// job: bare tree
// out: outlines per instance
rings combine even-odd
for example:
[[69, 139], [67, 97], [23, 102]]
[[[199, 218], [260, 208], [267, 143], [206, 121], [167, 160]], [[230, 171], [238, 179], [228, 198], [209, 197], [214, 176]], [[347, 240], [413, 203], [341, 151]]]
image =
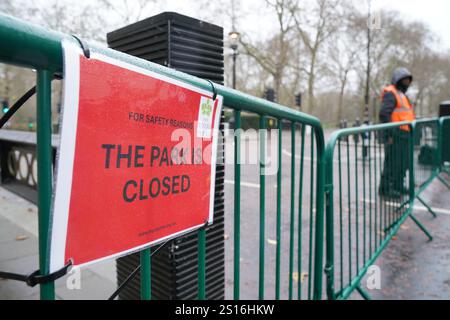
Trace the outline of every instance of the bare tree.
[[349, 75], [352, 70], [354, 70], [355, 64], [355, 58], [360, 48], [355, 43], [351, 33], [347, 31], [345, 34], [339, 34], [333, 39], [332, 44], [328, 48], [328, 60], [326, 64], [327, 71], [331, 77], [331, 83], [337, 83], [337, 87], [339, 92], [337, 108], [337, 120], [340, 121], [343, 117], [344, 98], [349, 80]]
[[154, 6], [157, 2], [157, 0], [100, 0], [100, 2], [104, 7], [115, 15], [116, 15], [121, 24], [125, 25], [141, 20], [145, 14], [148, 14], [150, 7]]
[[[436, 88], [435, 83], [444, 77], [439, 68], [439, 57], [434, 48], [439, 47], [433, 33], [423, 23], [406, 21], [402, 19], [400, 13], [393, 11], [381, 11], [382, 21], [381, 29], [375, 30], [372, 34], [372, 44], [370, 90], [372, 96], [379, 96], [381, 91], [384, 86], [390, 84], [392, 71], [397, 67], [401, 66], [406, 67], [413, 73], [414, 77], [413, 87], [410, 93], [415, 93], [415, 102], [417, 110], [423, 114], [428, 114], [428, 101], [432, 100], [431, 96], [435, 94]], [[356, 64], [360, 78], [360, 87], [362, 90], [364, 79], [364, 70], [366, 66], [366, 58], [362, 52], [356, 56]], [[355, 26], [355, 30], [359, 30], [362, 37], [367, 29], [366, 18], [362, 14]]]
[[273, 77], [274, 90], [279, 95], [289, 56], [291, 38], [291, 31], [293, 27], [293, 14], [287, 9], [292, 5], [293, 1], [289, 0], [273, 0], [275, 1], [266, 0], [266, 4], [275, 12], [278, 26], [278, 30], [274, 37], [268, 40], [265, 47], [261, 44], [252, 44], [249, 39], [245, 37], [245, 33], [241, 41], [241, 43], [246, 53], [250, 56], [267, 72]]
[[[309, 2], [303, 7], [299, 6], [299, 3], [291, 3], [288, 8], [292, 15], [295, 23], [295, 29], [302, 40], [309, 55], [309, 59], [308, 63], [303, 69], [308, 78], [308, 82], [307, 86], [308, 96], [307, 112], [312, 112], [314, 108], [314, 88], [316, 81], [317, 74], [316, 74], [320, 51], [323, 47], [323, 45], [338, 28], [341, 16], [339, 10], [342, 0], [316, 0]], [[305, 9], [309, 6], [309, 10]], [[301, 3], [306, 4], [306, 2]]]

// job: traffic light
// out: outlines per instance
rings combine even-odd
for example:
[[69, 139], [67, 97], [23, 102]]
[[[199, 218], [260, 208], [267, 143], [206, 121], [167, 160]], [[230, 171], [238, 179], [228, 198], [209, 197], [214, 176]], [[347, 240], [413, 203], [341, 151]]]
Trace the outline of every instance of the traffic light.
[[9, 105], [8, 100], [3, 100], [2, 103], [2, 110], [3, 114], [6, 114], [9, 110]]
[[264, 98], [269, 101], [274, 102], [276, 101], [276, 95], [274, 89], [270, 88], [266, 89], [264, 94]]
[[295, 106], [300, 107], [301, 107], [302, 103], [302, 95], [303, 94], [299, 93], [295, 95]]

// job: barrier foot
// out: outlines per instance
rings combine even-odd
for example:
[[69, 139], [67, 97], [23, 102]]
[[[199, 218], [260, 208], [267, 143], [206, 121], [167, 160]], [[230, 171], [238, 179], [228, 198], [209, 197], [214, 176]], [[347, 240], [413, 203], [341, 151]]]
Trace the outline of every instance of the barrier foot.
[[429, 205], [418, 195], [417, 198], [427, 209], [436, 219], [437, 215]]
[[395, 224], [396, 223], [392, 224], [389, 226], [383, 229], [384, 234], [385, 233], [388, 233], [393, 227]]
[[[441, 177], [439, 176], [437, 176], [440, 181], [449, 189], [450, 189], [450, 184], [445, 180]], [[447, 171], [445, 172], [448, 174], [449, 174]]]
[[411, 214], [410, 215], [411, 218], [415, 223], [426, 235], [429, 239], [430, 242], [431, 240], [432, 242], [433, 238], [431, 235], [423, 225]]
[[367, 300], [371, 300], [371, 298], [369, 294], [364, 290], [362, 289], [360, 285], [359, 284], [356, 288], [356, 289], [358, 292], [363, 298], [363, 299]]
[[[390, 225], [383, 229], [385, 230], [382, 230], [386, 233], [387, 233], [398, 224], [399, 219], [398, 219], [395, 221]], [[403, 202], [403, 204], [399, 207], [395, 209], [395, 213], [397, 213], [404, 209], [407, 204], [409, 204], [409, 201], [405, 201], [407, 202]]]
[[387, 233], [398, 224], [398, 220], [396, 221], [390, 225], [385, 228], [384, 227], [384, 231], [383, 229], [384, 233]]
[[450, 172], [449, 169], [445, 168], [441, 168], [443, 169], [441, 171], [445, 173], [449, 176], [450, 176]]

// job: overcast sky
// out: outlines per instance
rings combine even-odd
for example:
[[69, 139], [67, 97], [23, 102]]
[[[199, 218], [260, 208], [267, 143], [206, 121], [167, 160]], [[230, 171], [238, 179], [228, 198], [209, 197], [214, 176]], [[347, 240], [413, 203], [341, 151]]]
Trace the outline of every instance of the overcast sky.
[[[399, 11], [403, 19], [417, 20], [425, 22], [438, 36], [442, 41], [442, 50], [450, 50], [450, 0], [371, 0], [373, 9], [375, 11], [381, 8], [392, 9]], [[271, 33], [276, 27], [276, 19], [273, 13], [266, 7], [265, 0], [240, 0], [241, 5], [237, 10], [240, 16], [238, 23], [238, 31], [254, 38], [263, 39], [267, 39], [267, 33]], [[210, 21], [223, 26], [226, 32], [230, 31], [231, 21], [216, 21], [214, 17], [217, 13], [210, 15], [212, 18], [208, 19], [208, 9], [199, 7], [199, 2], [192, 0], [166, 0], [160, 2], [156, 7], [151, 5], [147, 14], [149, 16], [164, 11], [173, 11], [193, 17]], [[349, 0], [361, 10], [367, 10], [367, 6], [368, 0]], [[64, 0], [68, 2], [91, 3], [93, 0]], [[36, 0], [41, 2], [44, 7], [46, 3], [46, 0]], [[305, 4], [309, 0], [301, 0]], [[220, 10], [230, 10], [226, 8], [220, 8]], [[214, 8], [215, 3], [211, 2]]]
[[[414, 20], [420, 20], [428, 24], [433, 31], [441, 38], [443, 47], [450, 49], [450, 0], [372, 0], [372, 5], [375, 10], [382, 8], [394, 9], [400, 11], [403, 18]], [[273, 15], [268, 12], [264, 0], [241, 0], [239, 27], [248, 34], [260, 37], [264, 37], [264, 33], [269, 32], [273, 29], [275, 22]], [[175, 11], [195, 17], [199, 17], [199, 10], [192, 5], [192, 1], [184, 0], [166, 0], [165, 4], [162, 5], [158, 8], [164, 11]], [[353, 0], [360, 7], [367, 8], [367, 1]], [[229, 31], [229, 27], [225, 21], [225, 31]]]
[[444, 46], [450, 50], [450, 0], [408, 0], [372, 0], [374, 8], [382, 8], [382, 7], [399, 10], [406, 18], [410, 18], [416, 20], [421, 20], [427, 23], [436, 34], [440, 36]]

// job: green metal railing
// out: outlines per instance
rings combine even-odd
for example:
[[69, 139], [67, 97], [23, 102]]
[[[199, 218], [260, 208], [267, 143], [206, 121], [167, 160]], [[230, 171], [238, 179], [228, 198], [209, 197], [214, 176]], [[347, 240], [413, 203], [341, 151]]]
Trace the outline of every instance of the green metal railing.
[[[275, 176], [263, 174], [267, 166], [259, 162], [259, 174], [255, 172], [259, 177], [259, 188], [258, 193], [248, 189], [241, 191], [241, 185], [246, 183], [242, 179], [246, 171], [252, 171], [252, 166], [242, 163], [241, 155], [250, 151], [241, 144], [245, 138], [241, 135], [242, 114], [240, 110], [235, 110], [234, 178], [234, 272], [234, 299], [241, 299], [241, 271], [247, 274], [245, 282], [251, 282], [252, 270], [259, 270], [257, 282], [259, 300], [268, 296], [277, 299], [321, 299], [320, 285], [323, 277], [323, 268], [318, 268], [322, 263], [321, 251], [323, 235], [321, 218], [319, 213], [323, 208], [323, 196], [317, 192], [323, 191], [323, 171], [320, 167], [323, 154], [321, 147], [322, 132], [320, 128], [297, 121], [284, 121], [274, 115], [265, 115], [260, 117], [259, 129], [266, 129], [268, 121], [277, 121], [278, 136], [270, 138], [276, 140], [277, 147], [271, 150], [272, 159], [277, 159], [278, 169]], [[259, 140], [259, 158], [264, 159], [269, 151], [266, 147], [267, 131], [260, 131]], [[241, 208], [242, 200], [253, 203], [255, 197], [259, 197], [259, 226], [255, 225], [255, 216], [251, 214], [254, 207], [245, 205]], [[241, 232], [242, 225], [254, 232], [259, 229], [259, 242], [257, 248], [251, 244], [252, 236]], [[247, 248], [254, 248], [243, 253], [240, 248], [244, 242]], [[273, 247], [265, 245], [270, 238], [275, 239], [272, 243]], [[253, 298], [245, 288], [244, 298]], [[241, 260], [246, 261], [245, 268], [241, 267]], [[288, 162], [283, 162], [283, 156], [288, 156]], [[283, 145], [283, 141], [290, 140], [290, 144]], [[266, 201], [273, 196], [277, 201]], [[253, 255], [258, 251], [258, 259]], [[252, 177], [247, 174], [247, 179]]]
[[326, 231], [327, 254], [325, 271], [327, 276], [327, 294], [330, 299], [347, 299], [355, 289], [365, 298], [370, 298], [361, 285], [362, 279], [406, 219], [410, 217], [431, 238], [429, 234], [416, 218], [411, 213], [414, 200], [413, 125], [408, 123], [397, 123], [340, 130], [332, 135], [326, 147]]
[[[441, 117], [439, 120], [439, 142], [442, 147], [441, 150], [442, 152], [439, 153], [439, 162], [440, 172], [444, 173], [450, 177], [450, 148], [443, 147], [450, 145], [450, 117], [448, 116], [446, 117]], [[437, 176], [439, 180], [450, 189], [450, 184], [440, 176]]]
[[[318, 119], [283, 106], [215, 84], [216, 94], [223, 95], [225, 107], [232, 109], [235, 121], [233, 166], [233, 192], [232, 217], [233, 240], [232, 251], [233, 299], [247, 298], [248, 290], [242, 284], [242, 273], [255, 275], [258, 299], [264, 299], [273, 294], [274, 299], [322, 299], [324, 220], [324, 209], [326, 209], [326, 261], [325, 268], [327, 295], [329, 299], [346, 299], [356, 290], [365, 298], [369, 298], [360, 283], [370, 268], [409, 216], [431, 241], [431, 235], [412, 213], [415, 199], [421, 201], [431, 213], [436, 214], [420, 195], [436, 177], [450, 188], [448, 182], [441, 177], [440, 173], [450, 174], [450, 156], [445, 153], [450, 141], [450, 117], [421, 120], [411, 123], [397, 123], [346, 129], [333, 133], [325, 149], [323, 129]], [[72, 37], [35, 26], [0, 13], [0, 42], [5, 43], [0, 52], [0, 62], [37, 70], [37, 149], [38, 171], [39, 249], [39, 264], [42, 275], [49, 273], [50, 217], [52, 190], [51, 107], [51, 82], [55, 75], [62, 75], [63, 57], [61, 41], [65, 39], [75, 41]], [[91, 50], [206, 90], [212, 90], [210, 82], [110, 49], [90, 46]], [[257, 141], [259, 158], [256, 188], [252, 191], [242, 188], [247, 185], [246, 172], [251, 169], [241, 156], [247, 152], [245, 133], [241, 130], [244, 114], [258, 115], [259, 121]], [[204, 228], [198, 231], [198, 299], [206, 299], [206, 236]], [[141, 299], [151, 299], [151, 253], [149, 247], [140, 253]], [[41, 299], [55, 299], [55, 287], [53, 282], [41, 285]], [[268, 167], [265, 161], [270, 154], [277, 162], [277, 169], [274, 175], [267, 175]], [[279, 134], [274, 138], [268, 136], [268, 122], [275, 123]], [[269, 243], [275, 246], [267, 246], [268, 238], [276, 239]], [[258, 205], [257, 213], [249, 204]], [[275, 148], [266, 147], [270, 140]]]
[[437, 215], [421, 196], [421, 193], [433, 182], [435, 178], [439, 176], [440, 170], [440, 161], [441, 151], [439, 137], [440, 126], [439, 119], [422, 119], [414, 122], [414, 160], [415, 196], [428, 210], [435, 218]]
[[[290, 205], [289, 280], [289, 298], [293, 297], [294, 252], [295, 230], [297, 228], [297, 258], [299, 277], [302, 273], [302, 263], [304, 256], [307, 261], [308, 283], [305, 298], [318, 299], [322, 298], [323, 242], [324, 167], [323, 163], [324, 149], [324, 136], [320, 121], [316, 118], [270, 102], [215, 84], [216, 93], [223, 96], [225, 105], [234, 110], [237, 128], [241, 127], [241, 111], [251, 112], [260, 116], [260, 130], [265, 128], [267, 119], [271, 118], [278, 121], [278, 128], [282, 129], [282, 123], [290, 123], [291, 142]], [[5, 44], [0, 51], [0, 62], [37, 70], [37, 131], [39, 242], [40, 271], [44, 275], [49, 273], [50, 208], [52, 195], [51, 136], [51, 80], [55, 74], [63, 74], [63, 56], [61, 42], [64, 39], [75, 41], [71, 36], [47, 30], [0, 13], [0, 43]], [[240, 154], [241, 138], [239, 134], [235, 135], [234, 197], [234, 299], [240, 299], [241, 209], [241, 173]], [[211, 83], [207, 81], [116, 51], [90, 45], [91, 50], [206, 90], [211, 90]], [[259, 288], [258, 297], [264, 300], [266, 283], [265, 238], [266, 227], [265, 223], [268, 213], [266, 209], [267, 176], [264, 175], [264, 164], [260, 164], [259, 199]], [[282, 130], [280, 130], [277, 155], [280, 164], [277, 174], [277, 193], [276, 224], [277, 244], [276, 248], [275, 293], [276, 298], [280, 298], [282, 253], [282, 198], [284, 185], [282, 183]], [[141, 299], [151, 299], [151, 258], [150, 249], [141, 251]], [[198, 231], [199, 242], [198, 251], [198, 299], [205, 299], [205, 229]], [[305, 149], [307, 139], [305, 133], [308, 128], [311, 132], [310, 139], [310, 163], [309, 186], [303, 177], [306, 170]], [[308, 186], [310, 203], [308, 225], [304, 226], [302, 212], [304, 192]], [[41, 284], [41, 299], [55, 299], [55, 283]], [[295, 150], [297, 132], [301, 137], [301, 153], [298, 175]], [[265, 158], [267, 137], [264, 132], [259, 136], [260, 146], [260, 158]], [[299, 281], [298, 298], [302, 298], [301, 280]], [[296, 214], [298, 218], [297, 227], [294, 226]]]
[[326, 241], [327, 253], [325, 271], [327, 278], [327, 294], [330, 299], [346, 299], [356, 290], [366, 299], [370, 298], [361, 285], [362, 280], [370, 267], [397, 233], [400, 227], [409, 216], [431, 241], [432, 236], [413, 214], [415, 199], [419, 200], [434, 217], [438, 216], [420, 195], [437, 177], [450, 189], [449, 183], [440, 176], [440, 172], [446, 172], [448, 164], [444, 159], [448, 144], [449, 132], [445, 125], [450, 125], [450, 117], [437, 119], [425, 119], [407, 123], [396, 123], [341, 130], [332, 135], [327, 145], [325, 154], [326, 172]]

